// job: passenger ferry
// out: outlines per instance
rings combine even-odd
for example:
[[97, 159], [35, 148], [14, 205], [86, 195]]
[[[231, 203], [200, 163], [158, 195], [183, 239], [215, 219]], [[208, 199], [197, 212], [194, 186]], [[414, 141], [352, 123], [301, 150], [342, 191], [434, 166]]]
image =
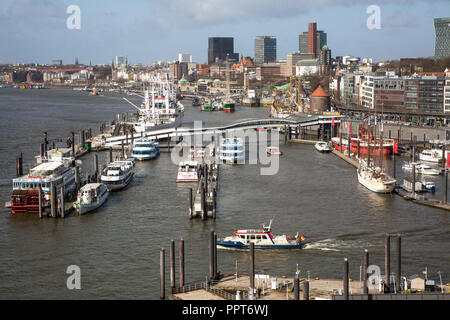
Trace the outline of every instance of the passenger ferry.
[[118, 191], [126, 187], [130, 183], [134, 176], [134, 171], [133, 171], [135, 164], [133, 160], [126, 160], [122, 161], [115, 161], [109, 164], [103, 171], [101, 177], [101, 182], [105, 184], [109, 191]]
[[225, 163], [243, 163], [245, 159], [244, 145], [241, 138], [224, 138], [221, 142], [219, 150], [219, 159]]
[[109, 194], [106, 185], [102, 183], [90, 183], [92, 184], [87, 184], [81, 188], [77, 196], [77, 201], [72, 205], [78, 212], [81, 215], [85, 214], [94, 210], [98, 208], [104, 204], [107, 199]]
[[269, 226], [263, 225], [263, 229], [255, 230], [239, 230], [235, 231], [233, 236], [226, 237], [222, 239], [218, 238], [216, 247], [224, 249], [249, 249], [250, 243], [254, 243], [255, 249], [301, 249], [305, 244], [306, 238], [302, 235], [301, 237], [298, 232], [297, 235], [293, 237], [284, 235], [276, 236], [273, 235], [271, 230], [272, 220], [270, 220]]
[[45, 156], [37, 156], [37, 165], [32, 168], [29, 174], [24, 176], [13, 179], [13, 189], [10, 201], [5, 204], [5, 207], [11, 209], [12, 213], [39, 213], [39, 187], [43, 192], [43, 197], [42, 201], [43, 207], [49, 207], [51, 196], [51, 184], [55, 185], [58, 191], [63, 185], [65, 196], [74, 193], [76, 188], [75, 179], [75, 167], [81, 167], [81, 161], [77, 160], [72, 156], [70, 148], [49, 150]]
[[177, 183], [182, 182], [197, 182], [200, 180], [201, 170], [201, 166], [198, 161], [184, 161], [179, 164], [179, 167], [176, 181]]
[[153, 141], [153, 140], [146, 138], [141, 138], [143, 139], [138, 139], [134, 141], [134, 146], [132, 152], [132, 157], [138, 160], [150, 160], [156, 158], [159, 154], [160, 153], [159, 149], [158, 144]]

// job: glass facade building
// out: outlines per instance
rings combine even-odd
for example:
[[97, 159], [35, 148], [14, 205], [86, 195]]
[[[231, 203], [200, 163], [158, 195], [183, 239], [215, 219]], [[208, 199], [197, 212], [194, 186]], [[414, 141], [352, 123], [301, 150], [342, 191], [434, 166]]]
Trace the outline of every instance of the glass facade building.
[[230, 61], [239, 61], [239, 54], [234, 52], [234, 38], [230, 37], [212, 37], [208, 39], [208, 65], [215, 63], [216, 59], [223, 61], [227, 60], [227, 55]]
[[265, 63], [276, 62], [277, 56], [277, 42], [275, 37], [267, 36], [262, 36], [255, 39], [255, 65], [260, 66]]
[[450, 18], [438, 18], [434, 20], [435, 30], [436, 34], [435, 47], [435, 59], [439, 59], [447, 57], [450, 57]]

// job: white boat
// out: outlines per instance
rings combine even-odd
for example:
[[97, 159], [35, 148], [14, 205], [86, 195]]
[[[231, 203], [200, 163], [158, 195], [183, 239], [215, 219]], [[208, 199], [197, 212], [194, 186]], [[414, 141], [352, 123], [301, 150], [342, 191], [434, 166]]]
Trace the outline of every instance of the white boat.
[[437, 169], [433, 168], [430, 166], [426, 164], [418, 162], [409, 162], [402, 165], [402, 169], [406, 171], [412, 171], [412, 166], [415, 165], [415, 168], [416, 174], [429, 175], [439, 175], [442, 173]]
[[317, 149], [320, 152], [325, 152], [323, 153], [329, 152], [333, 151], [332, 150], [326, 142], [320, 141], [315, 144], [316, 151]]
[[200, 179], [201, 171], [201, 167], [198, 161], [182, 161], [184, 162], [180, 162], [177, 175], [176, 181], [177, 183], [182, 182], [198, 182]]
[[[125, 100], [138, 110], [138, 121], [125, 121], [119, 122], [116, 126], [116, 135], [105, 138], [104, 147], [111, 147], [115, 145], [120, 145], [122, 141], [126, 139], [126, 134], [118, 135], [121, 125], [126, 125], [133, 128], [137, 136], [145, 136], [146, 132], [157, 130], [181, 127], [184, 115], [184, 106], [178, 101], [174, 84], [170, 83], [167, 75], [166, 79], [152, 79], [152, 84], [151, 97], [148, 89], [145, 89], [142, 97], [144, 101], [140, 107], [136, 105], [127, 99], [123, 98]], [[137, 94], [135, 96], [141, 96]]]
[[223, 138], [220, 144], [219, 151], [219, 156], [220, 160], [226, 163], [243, 163], [245, 159], [244, 145], [242, 139], [238, 138]]
[[80, 215], [85, 214], [94, 210], [98, 208], [104, 204], [107, 199], [109, 194], [106, 185], [101, 183], [90, 183], [92, 184], [87, 184], [80, 189], [77, 197], [77, 201], [73, 203], [73, 207], [77, 210]]
[[156, 158], [159, 154], [160, 153], [158, 145], [154, 140], [146, 138], [142, 138], [134, 141], [134, 145], [132, 151], [132, 157], [136, 159], [137, 160], [150, 160]]
[[436, 190], [436, 186], [434, 182], [430, 181], [421, 181], [423, 185], [427, 191], [434, 192]]
[[272, 221], [271, 219], [269, 226], [263, 225], [263, 228], [258, 230], [252, 230], [248, 229], [235, 231], [233, 236], [226, 237], [222, 239], [218, 237], [217, 244], [217, 248], [228, 249], [249, 249], [250, 243], [254, 243], [254, 249], [301, 249], [304, 245], [306, 240], [304, 236], [300, 236], [298, 232], [296, 236], [288, 236], [284, 235], [276, 236], [272, 235], [271, 227]]
[[82, 162], [76, 159], [72, 156], [70, 148], [57, 149], [47, 151], [45, 157], [38, 156], [36, 165], [31, 169], [29, 174], [16, 178], [12, 180], [13, 187], [11, 199], [4, 207], [11, 208], [12, 213], [25, 213], [35, 211], [35, 206], [30, 204], [23, 203], [29, 194], [36, 193], [41, 188], [44, 194], [43, 201], [43, 206], [46, 207], [50, 206], [51, 192], [51, 187], [52, 183], [58, 191], [64, 186], [64, 197], [76, 192], [75, 191], [76, 187], [75, 180], [75, 171], [77, 166], [79, 171]]
[[360, 164], [357, 170], [358, 180], [360, 184], [361, 184], [371, 191], [377, 193], [391, 193], [394, 189], [396, 184], [396, 180], [391, 177], [387, 174], [379, 167], [374, 168], [368, 165], [365, 160], [360, 160]]
[[126, 187], [130, 183], [134, 176], [134, 168], [135, 164], [133, 160], [126, 160], [122, 161], [115, 161], [109, 164], [103, 171], [101, 177], [101, 182], [106, 185], [109, 191], [117, 191], [122, 189]]
[[271, 146], [266, 148], [266, 152], [270, 155], [281, 155], [283, 154], [279, 148], [277, 147]]
[[442, 150], [440, 149], [424, 149], [419, 155], [419, 160], [425, 161], [428, 162], [438, 163], [442, 162], [443, 156]]

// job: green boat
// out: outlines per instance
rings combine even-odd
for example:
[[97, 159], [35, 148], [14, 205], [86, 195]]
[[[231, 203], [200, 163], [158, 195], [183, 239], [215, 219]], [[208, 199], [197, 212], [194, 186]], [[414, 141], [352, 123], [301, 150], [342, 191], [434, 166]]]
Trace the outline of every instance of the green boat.
[[212, 110], [212, 106], [210, 105], [202, 105], [201, 107], [201, 111], [210, 111]]
[[223, 103], [222, 107], [223, 111], [230, 112], [235, 111], [235, 104], [233, 103]]

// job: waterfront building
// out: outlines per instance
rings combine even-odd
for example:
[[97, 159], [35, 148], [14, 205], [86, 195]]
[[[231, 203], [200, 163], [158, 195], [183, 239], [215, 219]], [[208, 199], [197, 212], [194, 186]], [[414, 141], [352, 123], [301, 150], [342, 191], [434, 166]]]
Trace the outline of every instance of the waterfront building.
[[448, 69], [446, 69], [446, 75], [444, 91], [444, 112], [450, 112], [450, 70]]
[[262, 64], [267, 63], [276, 62], [277, 56], [277, 42], [275, 37], [269, 36], [260, 36], [255, 38], [255, 64], [260, 67]]
[[362, 97], [361, 101], [363, 106], [369, 109], [373, 109], [379, 111], [404, 111], [404, 103], [405, 81], [403, 78], [397, 76], [392, 72], [387, 72], [385, 73], [377, 73], [374, 75], [366, 75], [362, 84], [362, 89], [361, 91]]
[[234, 52], [234, 38], [230, 37], [209, 37], [208, 40], [208, 64], [210, 65], [220, 61], [224, 61], [228, 58], [229, 61], [239, 61], [239, 54]]
[[175, 80], [179, 80], [181, 79], [183, 75], [187, 75], [188, 73], [188, 65], [187, 63], [176, 61], [178, 62], [173, 63], [169, 65], [169, 75]]
[[444, 104], [444, 86], [446, 80], [444, 75], [426, 75], [416, 74], [405, 79], [405, 92], [404, 90], [405, 107], [407, 111], [416, 111], [434, 113], [439, 113], [443, 112]]
[[450, 18], [435, 18], [434, 21], [436, 38], [435, 39], [435, 58], [438, 59], [450, 57]]

